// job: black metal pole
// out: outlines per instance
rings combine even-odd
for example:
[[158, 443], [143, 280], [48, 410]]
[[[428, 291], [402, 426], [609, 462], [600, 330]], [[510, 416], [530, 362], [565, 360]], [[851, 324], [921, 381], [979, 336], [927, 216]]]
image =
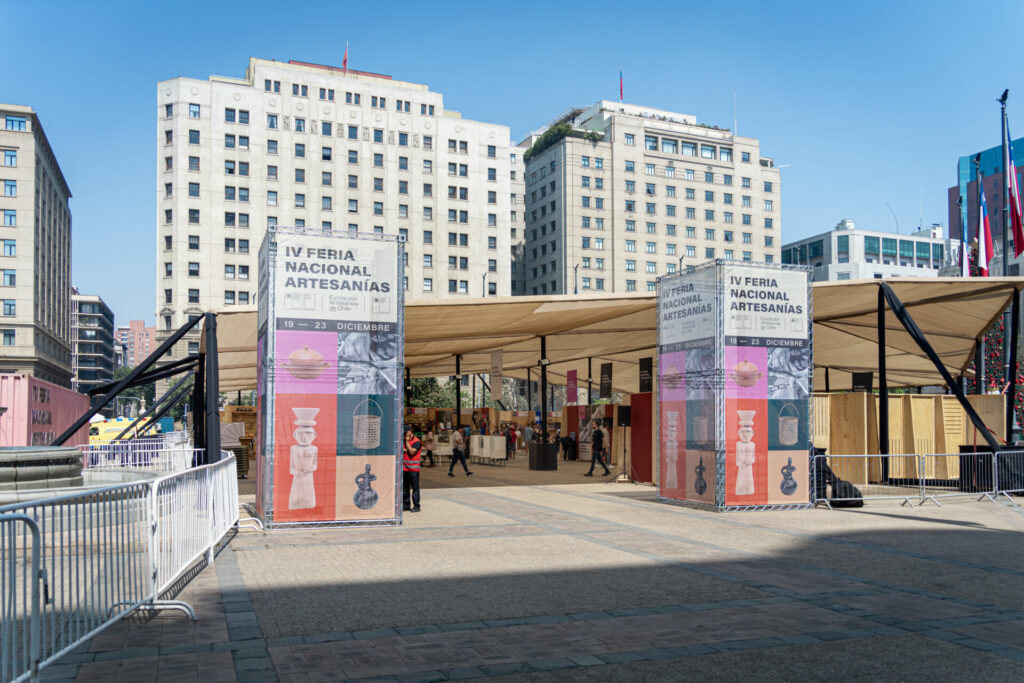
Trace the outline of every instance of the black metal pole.
[[[1011, 142], [1007, 136], [1008, 129], [1006, 107], [1007, 89], [1001, 100], [1001, 121], [1003, 164], [1003, 186], [1002, 190], [1003, 202], [1003, 225], [1001, 242], [1002, 250], [1002, 277], [1008, 276], [1009, 254], [1010, 208], [1009, 203], [1010, 174], [1015, 173], [1015, 168], [1009, 168], [1009, 146]], [[1003, 342], [1004, 382], [1013, 382], [1013, 377], [1011, 371], [1011, 349], [1007, 348], [1006, 336], [1012, 323], [1009, 319], [1010, 312], [1008, 309], [1003, 316]], [[1007, 430], [1011, 427], [1011, 423], [1007, 423]]]
[[986, 345], [984, 335], [981, 340], [977, 343], [976, 360], [976, 394], [984, 394], [986, 389], [985, 383], [986, 365]]
[[206, 398], [205, 387], [206, 367], [207, 357], [203, 353], [199, 358], [194, 380], [192, 395], [192, 407], [193, 411], [192, 418], [193, 444], [195, 449], [205, 449], [206, 440], [205, 420], [206, 416], [205, 405]]
[[411, 393], [411, 369], [407, 366], [405, 369], [405, 404], [407, 407], [410, 403]]
[[588, 391], [586, 404], [588, 405], [591, 403], [592, 395], [592, 358], [588, 357], [588, 377], [587, 381], [588, 387]]
[[142, 426], [139, 432], [144, 432], [150, 425], [156, 422], [163, 417], [190, 393], [186, 391], [181, 391], [179, 395], [165, 405]]
[[531, 368], [526, 368], [527, 375], [526, 386], [526, 390], [528, 405], [528, 411], [532, 413], [533, 411], [532, 395], [532, 391]]
[[180, 380], [169, 390], [154, 401], [153, 405], [131, 423], [120, 433], [112, 441], [118, 441], [133, 429], [136, 425], [140, 423], [148, 417], [159, 408], [161, 404], [172, 396], [189, 378], [189, 375]]
[[455, 358], [455, 385], [456, 401], [455, 424], [455, 429], [461, 429], [461, 355], [457, 354]]
[[878, 290], [877, 313], [879, 396], [879, 454], [888, 455], [889, 451], [889, 422], [888, 391], [886, 375], [886, 333], [885, 318], [886, 304], [883, 290], [880, 286]]
[[88, 423], [91, 417], [97, 413], [109, 403], [126, 387], [137, 379], [190, 330], [198, 323], [198, 317], [180, 328], [159, 346], [156, 350], [119, 382], [82, 416], [59, 436], [55, 439], [51, 445], [60, 446], [84, 425]]
[[221, 458], [220, 442], [219, 391], [219, 371], [216, 314], [209, 312], [205, 314], [206, 354], [206, 390], [207, 394], [206, 405], [206, 463], [217, 463]]
[[[146, 384], [167, 377], [176, 375], [189, 370], [195, 365], [197, 357], [193, 355], [181, 359], [161, 366], [160, 369], [145, 373], [139, 376], [124, 388], [129, 388]], [[91, 389], [87, 392], [89, 396], [94, 396], [98, 394], [102, 394], [116, 387], [119, 382], [111, 382]]]
[[825, 380], [825, 391], [826, 393], [830, 392], [830, 381], [829, 368], [825, 366], [825, 372], [824, 376]]
[[546, 337], [541, 335], [540, 340], [541, 368], [540, 366], [541, 385], [540, 386], [542, 443], [546, 444], [548, 442], [547, 421], [547, 368], [546, 345]]
[[1013, 430], [1016, 420], [1015, 408], [1017, 395], [1016, 386], [1016, 372], [1018, 357], [1018, 352], [1020, 317], [1020, 291], [1015, 289], [1011, 308], [1010, 337], [1009, 336], [1010, 352], [1009, 367], [1011, 371], [1009, 378], [1009, 385], [1007, 391], [1006, 420], [1006, 440], [1008, 444], [1012, 442]]

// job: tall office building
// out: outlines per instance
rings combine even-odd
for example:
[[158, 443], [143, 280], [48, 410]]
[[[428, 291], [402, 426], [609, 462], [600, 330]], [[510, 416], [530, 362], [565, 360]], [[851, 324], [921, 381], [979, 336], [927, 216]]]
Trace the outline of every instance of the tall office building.
[[[72, 330], [72, 388], [81, 393], [87, 393], [92, 388], [113, 381], [116, 358], [114, 342], [114, 314], [99, 296], [82, 294], [73, 289], [71, 298], [72, 302], [71, 326]], [[113, 405], [106, 412], [113, 415]]]
[[761, 155], [758, 140], [697, 122], [694, 116], [602, 100], [588, 108], [571, 108], [520, 143], [530, 147], [526, 161], [527, 238], [524, 261], [527, 295], [595, 291], [654, 291], [656, 277], [715, 258], [778, 263], [781, 206], [779, 172], [772, 159]]
[[782, 263], [809, 266], [813, 267], [812, 278], [816, 281], [839, 280], [878, 279], [896, 276], [913, 277], [937, 277], [942, 269], [958, 265], [959, 240], [945, 238], [941, 224], [906, 235], [855, 228], [853, 220], [843, 219], [832, 230], [783, 245], [781, 255]]
[[512, 147], [510, 154], [510, 198], [511, 202], [510, 219], [510, 238], [511, 260], [510, 273], [511, 283], [511, 295], [523, 294], [526, 290], [526, 281], [524, 264], [526, 244], [526, 225], [525, 184], [526, 169], [524, 155], [528, 147]]
[[128, 367], [134, 367], [152, 353], [156, 348], [156, 326], [147, 326], [143, 320], [131, 320], [128, 326], [120, 326], [115, 329], [115, 339], [124, 346], [124, 365]]
[[71, 215], [69, 204], [71, 193], [37, 115], [29, 106], [0, 104], [0, 117], [4, 124], [0, 134], [0, 184], [3, 188], [0, 204], [2, 214], [0, 264], [2, 279], [0, 286], [0, 345], [0, 373], [25, 373], [62, 386], [71, 385]]
[[[256, 254], [268, 225], [405, 235], [407, 262], [404, 275], [407, 298], [510, 294], [510, 140], [507, 126], [467, 120], [445, 107], [443, 96], [422, 85], [394, 80], [389, 76], [292, 61], [286, 63], [252, 58], [243, 79], [211, 76], [207, 81], [181, 77], [158, 83], [156, 107], [157, 160], [157, 343], [190, 318], [209, 309], [256, 302]], [[174, 356], [198, 351], [198, 334], [192, 334]]]

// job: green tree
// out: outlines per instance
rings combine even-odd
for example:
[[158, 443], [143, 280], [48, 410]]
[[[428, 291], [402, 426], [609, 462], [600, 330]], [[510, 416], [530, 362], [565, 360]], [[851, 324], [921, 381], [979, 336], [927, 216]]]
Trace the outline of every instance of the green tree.
[[[436, 378], [417, 378], [411, 380], [411, 389], [407, 406], [412, 407], [454, 408], [456, 399], [455, 382], [447, 382], [439, 383]], [[462, 395], [462, 407], [468, 410], [471, 406], [471, 397], [463, 390]]]
[[[128, 388], [121, 392], [120, 396], [140, 398], [144, 404], [143, 409], [151, 407], [155, 399], [155, 382], [151, 382], [144, 385]], [[123, 367], [115, 368], [113, 381], [117, 382], [127, 377], [134, 368]]]

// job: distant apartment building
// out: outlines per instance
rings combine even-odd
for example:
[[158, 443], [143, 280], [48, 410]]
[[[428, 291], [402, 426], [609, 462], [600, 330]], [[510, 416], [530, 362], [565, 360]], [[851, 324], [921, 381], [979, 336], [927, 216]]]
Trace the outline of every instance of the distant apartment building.
[[[408, 298], [510, 294], [510, 142], [508, 126], [464, 120], [458, 112], [446, 109], [443, 96], [423, 85], [395, 80], [388, 76], [294, 61], [280, 62], [253, 58], [243, 78], [212, 76], [205, 80], [180, 77], [158, 83], [155, 103], [157, 186], [156, 319], [158, 344], [183, 323], [209, 309], [256, 303], [257, 251], [268, 226], [295, 226], [307, 229], [389, 234], [405, 237], [407, 260], [402, 281]], [[175, 357], [198, 351], [197, 331], [175, 349]]]
[[116, 364], [114, 332], [114, 313], [99, 296], [81, 294], [73, 290], [71, 323], [72, 331], [72, 388], [81, 393], [86, 393], [92, 388], [112, 381]]
[[526, 246], [526, 224], [525, 184], [526, 168], [523, 155], [528, 147], [512, 147], [510, 154], [510, 243], [511, 255], [510, 276], [511, 282], [510, 287], [512, 295], [523, 294], [526, 290], [525, 250]]
[[945, 238], [941, 224], [917, 231], [909, 235], [900, 235], [887, 232], [857, 229], [853, 220], [843, 219], [830, 231], [782, 245], [782, 263], [809, 266], [813, 268], [812, 277], [816, 281], [868, 279], [880, 279], [894, 276], [937, 277], [941, 269], [956, 264], [960, 241]]
[[115, 329], [115, 340], [124, 346], [124, 366], [133, 367], [137, 365], [152, 353], [156, 348], [156, 326], [147, 326], [143, 320], [131, 320], [128, 326], [120, 326]]
[[[957, 185], [949, 188], [947, 194], [950, 238], [960, 239], [963, 234], [963, 225], [968, 226], [967, 239], [969, 243], [977, 242], [979, 199], [978, 170], [974, 162], [979, 153], [959, 157], [957, 161]], [[994, 244], [994, 257], [989, 264], [990, 276], [1003, 275], [1002, 252], [1002, 237], [1005, 221], [1003, 212], [1005, 201], [1002, 145], [980, 151], [980, 168]], [[1014, 258], [1012, 231], [1007, 237], [1010, 248], [1007, 275], [1016, 276], [1021, 274], [1024, 255], [1020, 258]], [[1016, 165], [1024, 159], [1024, 137], [1011, 142]], [[1015, 171], [1018, 178], [1018, 185], [1024, 187], [1022, 176], [1022, 166], [1017, 165]]]
[[0, 373], [24, 373], [61, 386], [71, 386], [71, 214], [69, 204], [71, 193], [37, 115], [31, 107], [0, 103], [0, 184], [4, 190], [0, 198], [0, 244], [0, 307]]
[[526, 283], [524, 294], [653, 291], [657, 277], [715, 258], [778, 263], [781, 230], [780, 175], [772, 159], [761, 155], [758, 139], [738, 136], [729, 130], [702, 124], [694, 116], [609, 101], [600, 101], [588, 108], [571, 108], [519, 144], [526, 150], [526, 239], [522, 266]]

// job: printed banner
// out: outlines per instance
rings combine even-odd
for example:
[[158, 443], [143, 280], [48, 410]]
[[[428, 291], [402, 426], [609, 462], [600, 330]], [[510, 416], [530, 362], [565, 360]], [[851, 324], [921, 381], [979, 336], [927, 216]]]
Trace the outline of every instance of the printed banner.
[[797, 504], [807, 504], [808, 497], [812, 369], [809, 306], [809, 273], [804, 269], [718, 261], [695, 272], [659, 280], [659, 485], [662, 498], [699, 501], [722, 507]]
[[578, 374], [577, 370], [568, 370], [566, 376], [567, 381], [566, 388], [566, 404], [576, 404], [578, 401]]
[[639, 393], [648, 393], [653, 391], [653, 357], [639, 358]]
[[397, 280], [403, 244], [394, 236], [309, 233], [285, 228], [267, 230], [260, 267], [270, 284], [260, 283], [259, 319], [264, 321], [259, 340], [261, 363], [259, 406], [265, 443], [261, 445], [260, 507], [265, 526], [399, 520], [403, 336], [402, 289]]
[[503, 354], [501, 350], [491, 351], [490, 366], [490, 382], [492, 401], [502, 400], [503, 394], [502, 374], [503, 370]]
[[612, 388], [612, 363], [602, 363], [600, 370], [600, 398], [605, 399], [611, 398]]

